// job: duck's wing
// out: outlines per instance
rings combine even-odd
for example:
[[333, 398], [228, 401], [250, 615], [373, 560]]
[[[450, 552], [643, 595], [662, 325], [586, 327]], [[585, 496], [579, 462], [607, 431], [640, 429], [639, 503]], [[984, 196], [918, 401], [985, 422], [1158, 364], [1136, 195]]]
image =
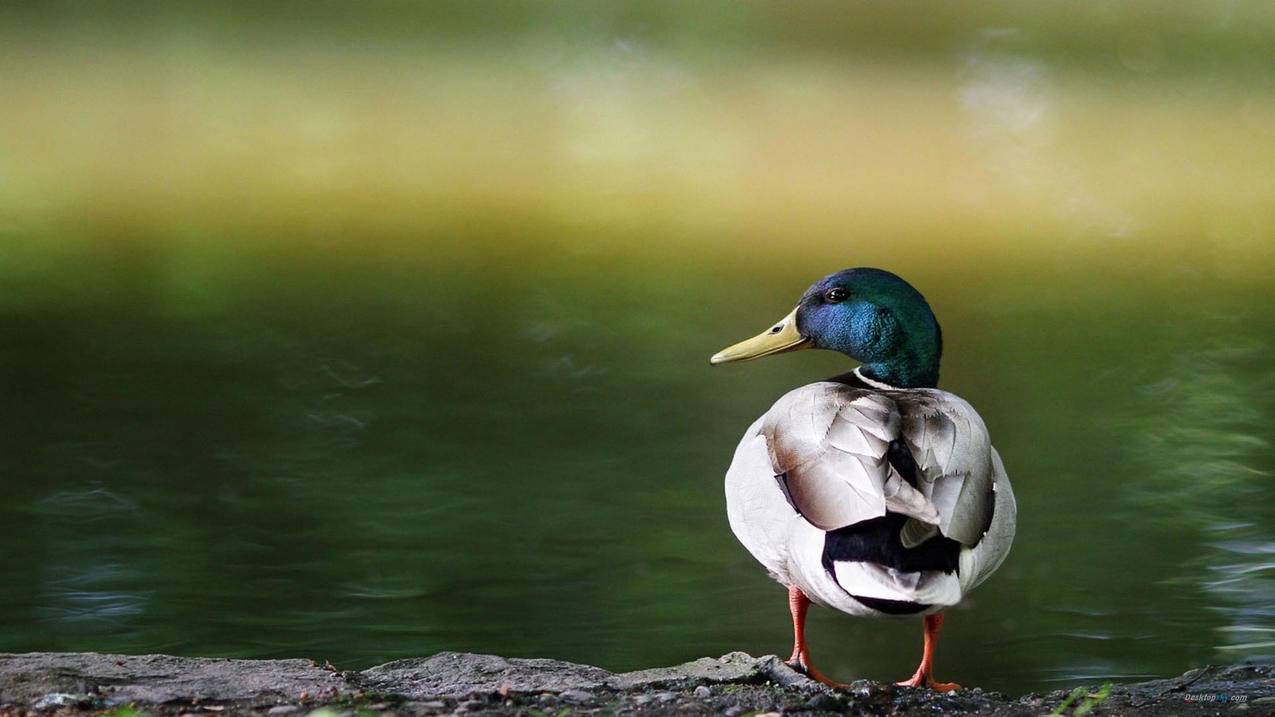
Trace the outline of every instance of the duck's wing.
[[973, 549], [962, 551], [960, 567], [960, 580], [963, 593], [970, 591], [997, 570], [1009, 553], [1015, 535], [1017, 510], [1014, 493], [999, 454], [992, 448], [991, 457], [993, 478], [992, 487], [995, 496], [989, 528]]
[[[995, 508], [996, 465], [993, 458], [995, 452], [983, 420], [969, 403], [954, 395], [937, 389], [918, 389], [891, 394], [901, 418], [901, 436], [916, 467], [917, 487], [936, 509], [940, 517], [937, 526], [939, 533], [968, 547], [978, 544], [989, 529]], [[904, 544], [914, 544], [930, 529], [911, 521], [904, 531]]]
[[886, 515], [887, 511], [907, 516], [920, 524], [939, 527], [943, 518], [933, 502], [914, 484], [913, 476], [904, 476], [890, 459], [891, 445], [899, 446], [904, 422], [893, 400], [881, 393], [830, 382], [818, 382], [787, 393], [767, 412], [760, 429], [765, 438], [772, 468], [794, 509], [817, 528], [830, 531]]
[[811, 524], [829, 532], [892, 513], [909, 518], [902, 530], [903, 546], [912, 548], [939, 534], [972, 548], [988, 530], [995, 508], [993, 450], [984, 422], [968, 402], [952, 394], [935, 389], [880, 392], [832, 382], [818, 382], [795, 390], [781, 398], [763, 418], [761, 433], [765, 436], [772, 468], [793, 507]]

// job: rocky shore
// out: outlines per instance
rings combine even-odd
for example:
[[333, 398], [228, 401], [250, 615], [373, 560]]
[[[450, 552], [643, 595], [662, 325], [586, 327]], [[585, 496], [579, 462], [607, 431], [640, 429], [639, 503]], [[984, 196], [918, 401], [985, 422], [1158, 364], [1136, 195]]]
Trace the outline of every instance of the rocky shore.
[[546, 659], [518, 659], [451, 652], [388, 663], [360, 672], [344, 672], [305, 660], [244, 660], [65, 653], [0, 654], [0, 715], [60, 714], [161, 715], [212, 717], [223, 715], [366, 717], [373, 715], [525, 715], [529, 717], [580, 715], [760, 715], [770, 713], [812, 715], [851, 714], [861, 715], [960, 714], [999, 715], [1262, 715], [1275, 714], [1275, 665], [1249, 665], [1201, 668], [1175, 678], [1115, 686], [1105, 695], [1092, 686], [1015, 697], [970, 688], [947, 694], [860, 681], [843, 690], [831, 690], [797, 673], [773, 656], [757, 658], [741, 653], [630, 673], [612, 673], [600, 668]]

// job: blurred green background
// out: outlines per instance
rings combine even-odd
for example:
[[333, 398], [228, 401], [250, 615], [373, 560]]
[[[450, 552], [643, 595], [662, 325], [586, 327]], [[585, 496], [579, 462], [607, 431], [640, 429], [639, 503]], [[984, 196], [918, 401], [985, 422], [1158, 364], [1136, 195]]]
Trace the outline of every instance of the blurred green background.
[[[720, 2], [3, 3], [0, 7], [0, 428], [0, 651], [81, 650], [239, 656], [310, 656], [350, 668], [447, 649], [554, 657], [628, 670], [736, 650], [788, 654], [786, 598], [728, 532], [721, 479], [741, 432], [786, 389], [848, 368], [841, 357], [807, 353], [709, 370], [707, 356], [782, 316], [812, 279], [851, 265], [883, 266], [909, 278], [933, 303], [947, 338], [942, 386], [970, 400], [984, 416], [1018, 491], [1021, 523], [1013, 554], [998, 574], [949, 616], [938, 677], [1012, 692], [1079, 680], [1177, 674], [1194, 665], [1275, 656], [1275, 370], [1275, 6], [1257, 2], [892, 3]], [[920, 655], [919, 621], [862, 622], [821, 610], [812, 614], [812, 651], [832, 676], [903, 679]]]

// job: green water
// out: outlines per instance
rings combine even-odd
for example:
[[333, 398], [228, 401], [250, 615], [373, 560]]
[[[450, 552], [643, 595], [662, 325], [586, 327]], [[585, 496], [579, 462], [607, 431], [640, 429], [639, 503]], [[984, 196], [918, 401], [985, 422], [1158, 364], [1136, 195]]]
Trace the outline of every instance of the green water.
[[[0, 559], [0, 651], [76, 650], [327, 659], [346, 669], [445, 649], [552, 657], [625, 670], [741, 650], [787, 654], [789, 634], [785, 596], [734, 540], [725, 522], [722, 476], [741, 431], [785, 389], [844, 368], [840, 357], [808, 353], [710, 370], [707, 355], [779, 317], [832, 259], [817, 254], [788, 263], [658, 251], [636, 257], [603, 250], [479, 251], [447, 259], [407, 261], [376, 248], [335, 257], [265, 251], [180, 257], [146, 244], [104, 243], [95, 250], [60, 256], [50, 272], [12, 273], [0, 311], [4, 449], [0, 457], [4, 551]], [[1008, 467], [1021, 507], [1015, 549], [1000, 572], [950, 615], [940, 654], [940, 678], [1009, 691], [1048, 688], [1066, 680], [1176, 674], [1193, 665], [1275, 654], [1272, 410], [1275, 406], [1270, 287], [1218, 279], [1186, 268], [1157, 275], [1060, 263], [954, 272], [936, 260], [910, 268], [937, 308], [948, 345], [942, 384], [978, 406]], [[902, 679], [919, 656], [919, 620], [864, 621], [819, 610], [810, 620], [814, 655], [838, 678]]]
[[[932, 301], [945, 332], [942, 386], [970, 400], [987, 422], [1019, 496], [1019, 536], [1004, 568], [948, 616], [937, 678], [1014, 692], [1275, 657], [1275, 93], [1270, 92], [1275, 16], [1268, 4], [1221, 2], [872, 4], [822, 2], [383, 2], [356, 3], [5, 3], [0, 15], [0, 651], [77, 650], [326, 659], [345, 669], [447, 649], [562, 658], [624, 671], [739, 650], [787, 655], [791, 640], [785, 596], [732, 538], [725, 517], [722, 478], [742, 431], [788, 388], [847, 370], [846, 359], [813, 351], [710, 369], [709, 355], [783, 317], [811, 280], [852, 265], [882, 266], [906, 276]], [[866, 622], [816, 609], [808, 635], [821, 670], [838, 678], [903, 679], [920, 657], [919, 620]]]

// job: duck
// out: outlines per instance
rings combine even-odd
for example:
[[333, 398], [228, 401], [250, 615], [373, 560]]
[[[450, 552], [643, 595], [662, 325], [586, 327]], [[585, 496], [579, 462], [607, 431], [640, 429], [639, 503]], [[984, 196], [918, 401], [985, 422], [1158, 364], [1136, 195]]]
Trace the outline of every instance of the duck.
[[940, 324], [923, 295], [896, 273], [862, 266], [834, 273], [811, 284], [792, 311], [759, 335], [728, 347], [710, 357], [714, 366], [807, 349], [835, 350], [859, 364], [850, 371], [788, 391], [746, 429], [725, 475], [727, 517], [733, 534], [774, 579], [787, 588], [794, 643], [787, 665], [826, 685], [844, 687], [815, 668], [805, 636], [806, 614], [811, 603], [857, 617], [922, 618], [923, 652], [915, 674], [897, 685], [949, 692], [961, 685], [934, 680], [934, 656], [947, 611], [998, 569], [1011, 550], [1018, 511], [1003, 461], [993, 446], [985, 422], [966, 400], [937, 387], [943, 343]]

